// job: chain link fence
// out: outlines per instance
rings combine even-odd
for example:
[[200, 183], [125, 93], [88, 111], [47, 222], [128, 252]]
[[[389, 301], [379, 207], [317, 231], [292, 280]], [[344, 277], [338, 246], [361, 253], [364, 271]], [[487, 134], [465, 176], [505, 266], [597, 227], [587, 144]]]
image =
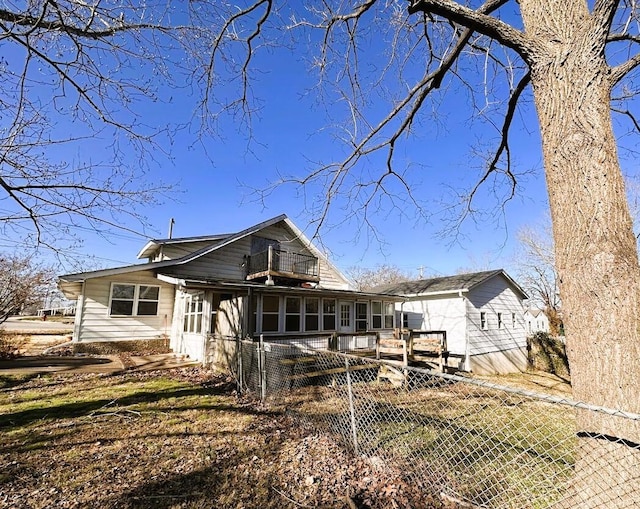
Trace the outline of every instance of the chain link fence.
[[280, 405], [331, 434], [356, 453], [377, 462], [396, 464], [427, 494], [436, 495], [454, 507], [475, 508], [507, 508], [640, 507], [640, 445], [596, 432], [585, 436], [576, 431], [576, 411], [599, 413], [628, 427], [629, 423], [640, 428], [640, 416], [596, 407], [562, 398], [489, 383], [464, 376], [450, 375], [373, 359], [364, 355], [366, 348], [357, 355], [312, 349], [301, 345], [238, 341], [234, 349], [237, 353], [233, 366], [241, 392], [250, 392], [273, 405]]

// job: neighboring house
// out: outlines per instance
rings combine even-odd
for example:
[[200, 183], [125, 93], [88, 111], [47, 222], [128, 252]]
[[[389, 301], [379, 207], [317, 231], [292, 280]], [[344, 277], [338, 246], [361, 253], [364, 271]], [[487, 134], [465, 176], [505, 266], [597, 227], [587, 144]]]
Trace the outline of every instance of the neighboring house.
[[397, 295], [406, 298], [403, 303], [397, 304], [398, 322], [404, 328], [421, 331], [443, 331], [446, 335], [446, 350], [450, 351], [449, 365], [458, 369], [481, 374], [523, 371], [527, 369], [527, 358], [526, 343], [527, 331], [525, 327], [523, 301], [527, 296], [520, 286], [502, 270], [489, 271], [384, 285], [371, 290], [384, 295]]
[[356, 338], [356, 332], [367, 331], [391, 334], [395, 325], [395, 297], [383, 297], [375, 294], [351, 291], [347, 280], [284, 214], [237, 233], [197, 237], [151, 240], [142, 249], [137, 258], [147, 259], [148, 263], [60, 276], [59, 286], [68, 298], [78, 299], [73, 336], [74, 342], [91, 342], [167, 338], [173, 351], [204, 362], [209, 359], [212, 336], [257, 338], [261, 334], [270, 339], [327, 337], [336, 333]]
[[525, 322], [528, 336], [537, 332], [543, 332], [550, 333], [550, 326], [548, 318], [543, 310], [534, 308], [527, 308], [524, 313]]

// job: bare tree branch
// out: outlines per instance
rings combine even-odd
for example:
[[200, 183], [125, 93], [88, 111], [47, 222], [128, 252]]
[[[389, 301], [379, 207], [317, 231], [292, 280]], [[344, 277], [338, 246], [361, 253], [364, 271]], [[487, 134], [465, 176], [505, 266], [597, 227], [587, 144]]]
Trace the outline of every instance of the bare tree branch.
[[452, 0], [413, 0], [409, 8], [409, 13], [424, 12], [441, 16], [453, 22], [458, 23], [474, 31], [490, 37], [520, 54], [526, 61], [533, 50], [534, 42], [526, 37], [526, 35], [503, 22], [485, 13], [481, 9], [475, 10], [464, 6]]

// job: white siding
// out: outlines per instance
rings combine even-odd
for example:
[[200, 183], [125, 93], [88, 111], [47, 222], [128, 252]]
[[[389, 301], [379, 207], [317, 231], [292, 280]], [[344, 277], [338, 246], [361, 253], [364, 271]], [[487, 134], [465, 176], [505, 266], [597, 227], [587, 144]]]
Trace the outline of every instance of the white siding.
[[[251, 238], [249, 235], [186, 264], [168, 268], [164, 272], [189, 277], [206, 277], [232, 281], [241, 281], [245, 279], [245, 257], [251, 255]], [[312, 254], [301, 241], [297, 238], [288, 229], [275, 225], [260, 231], [257, 235], [263, 237], [279, 241], [282, 249], [297, 253]], [[347, 289], [348, 285], [324, 258], [320, 258], [319, 270], [320, 280], [320, 286], [331, 289]]]
[[[464, 299], [457, 296], [453, 297], [447, 297], [416, 298], [402, 304], [402, 311], [408, 314], [409, 321], [408, 328], [419, 330], [447, 331], [447, 347], [451, 354], [464, 355], [466, 343], [466, 308]], [[396, 304], [398, 309], [401, 304]]]
[[242, 329], [242, 317], [245, 313], [244, 307], [246, 307], [246, 299], [242, 297], [233, 297], [235, 298], [221, 301], [218, 308], [216, 330], [216, 335], [225, 336], [243, 336], [244, 332]]
[[250, 247], [251, 243], [250, 238], [247, 237], [198, 258], [184, 265], [180, 265], [166, 269], [166, 273], [174, 273], [183, 276], [187, 276], [200, 277], [204, 276], [226, 280], [242, 281], [245, 277], [245, 269], [242, 265], [245, 260], [244, 257], [250, 254]]
[[195, 241], [191, 242], [183, 242], [170, 244], [161, 246], [154, 254], [154, 258], [152, 261], [170, 260], [177, 259], [204, 248], [210, 245], [214, 242], [219, 242], [217, 241]]
[[[523, 316], [524, 308], [521, 300], [513, 289], [503, 277], [497, 276], [469, 292], [468, 296], [468, 314], [469, 318], [468, 335], [470, 355], [476, 355], [508, 350], [516, 348], [526, 348], [526, 334]], [[482, 330], [480, 320], [480, 312], [486, 313], [487, 323], [487, 330]], [[503, 324], [502, 328], [498, 328], [498, 313], [502, 313]], [[516, 313], [516, 325], [514, 329], [512, 322], [512, 313]]]
[[[81, 317], [77, 318], [78, 324], [78, 333], [77, 340], [82, 342], [127, 340], [140, 339], [151, 339], [170, 334], [173, 312], [174, 290], [173, 286], [161, 282], [148, 270], [114, 276], [91, 279], [85, 281], [84, 296], [82, 300]], [[112, 282], [155, 285], [160, 287], [159, 303], [157, 316], [109, 317], [108, 312], [111, 286]]]

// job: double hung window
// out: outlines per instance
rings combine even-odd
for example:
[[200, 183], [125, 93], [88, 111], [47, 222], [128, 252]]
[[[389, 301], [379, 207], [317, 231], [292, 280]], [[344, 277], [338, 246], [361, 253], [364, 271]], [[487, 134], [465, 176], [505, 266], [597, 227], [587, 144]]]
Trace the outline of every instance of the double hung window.
[[120, 283], [113, 283], [111, 287], [109, 311], [109, 316], [156, 316], [158, 312], [160, 286]]
[[203, 305], [204, 299], [204, 293], [202, 292], [191, 294], [187, 294], [185, 300], [184, 332], [197, 334], [202, 332]]

